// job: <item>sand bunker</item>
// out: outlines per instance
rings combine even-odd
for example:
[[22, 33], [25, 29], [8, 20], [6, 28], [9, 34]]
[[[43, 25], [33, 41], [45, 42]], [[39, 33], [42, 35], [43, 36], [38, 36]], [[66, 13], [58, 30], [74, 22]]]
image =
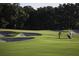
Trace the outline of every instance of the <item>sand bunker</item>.
[[15, 36], [16, 37], [27, 37], [22, 33], [20, 33]]
[[[1, 33], [0, 31], [0, 37], [4, 37], [5, 38], [0, 38], [1, 41], [11, 42], [18, 41], [27, 40], [35, 38], [34, 37], [26, 38], [29, 36], [38, 36], [42, 35], [38, 33], [34, 33], [24, 32], [19, 32], [21, 33], [17, 32], [6, 31], [2, 31]], [[13, 36], [11, 38], [7, 38], [7, 36], [10, 37], [8, 36]], [[18, 37], [20, 38], [15, 38]]]

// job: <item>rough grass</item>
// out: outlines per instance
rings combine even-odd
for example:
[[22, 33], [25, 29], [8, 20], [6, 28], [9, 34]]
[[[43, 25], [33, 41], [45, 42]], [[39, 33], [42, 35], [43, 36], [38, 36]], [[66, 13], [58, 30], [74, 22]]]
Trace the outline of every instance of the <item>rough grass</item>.
[[[43, 30], [38, 31], [40, 30], [38, 30], [34, 31], [36, 30], [31, 31], [33, 30], [25, 30], [27, 31], [23, 30], [24, 31], [20, 30], [11, 30], [7, 29], [6, 31], [10, 31], [23, 32], [41, 33], [43, 35], [41, 36], [34, 36], [35, 38], [31, 40], [20, 41], [12, 42], [0, 42], [0, 55], [2, 56], [6, 55], [4, 56], [79, 56], [79, 35], [78, 34], [73, 36], [73, 39], [69, 40], [71, 39], [67, 39], [66, 34], [67, 33], [63, 33], [63, 34], [61, 39], [58, 39], [58, 32], [57, 31]], [[6, 29], [2, 30], [5, 31], [5, 30]], [[0, 31], [2, 31], [1, 29]]]

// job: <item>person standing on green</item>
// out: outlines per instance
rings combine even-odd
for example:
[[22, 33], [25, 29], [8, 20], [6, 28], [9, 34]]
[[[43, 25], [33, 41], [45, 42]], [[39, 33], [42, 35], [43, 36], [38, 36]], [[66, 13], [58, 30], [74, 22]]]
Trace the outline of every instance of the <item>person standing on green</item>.
[[72, 39], [72, 32], [70, 30], [69, 33], [67, 35], [68, 38], [71, 39]]
[[58, 34], [60, 40], [61, 37], [61, 32], [60, 30]]

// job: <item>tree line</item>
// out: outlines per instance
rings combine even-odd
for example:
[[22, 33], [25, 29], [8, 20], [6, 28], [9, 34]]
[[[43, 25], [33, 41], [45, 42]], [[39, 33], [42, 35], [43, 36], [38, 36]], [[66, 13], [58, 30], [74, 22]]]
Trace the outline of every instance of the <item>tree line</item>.
[[74, 3], [76, 4], [71, 3], [61, 4], [57, 7], [49, 6], [37, 8], [37, 10], [36, 10], [31, 6], [25, 6], [23, 7], [19, 5], [21, 4], [17, 3], [0, 3], [0, 28], [4, 28], [15, 29], [28, 29], [39, 30], [43, 29], [42, 30], [44, 29], [49, 30], [54, 30], [69, 29], [79, 29], [79, 3]]

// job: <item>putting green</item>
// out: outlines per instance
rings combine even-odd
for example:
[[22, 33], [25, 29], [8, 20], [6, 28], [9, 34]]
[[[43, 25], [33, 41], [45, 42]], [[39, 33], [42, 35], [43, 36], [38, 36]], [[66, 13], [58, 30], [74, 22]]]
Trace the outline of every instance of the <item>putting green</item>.
[[[39, 36], [32, 36], [35, 38], [32, 40], [19, 41], [13, 42], [0, 42], [0, 55], [2, 56], [6, 55], [4, 56], [79, 56], [79, 35], [77, 34], [73, 35], [73, 39], [67, 39], [66, 34], [67, 33], [62, 33], [62, 38], [60, 39], [58, 39], [58, 32], [57, 31], [43, 30], [38, 31], [40, 30], [32, 30], [34, 31], [30, 30], [12, 30], [8, 29], [5, 31], [9, 31], [22, 32], [26, 32], [39, 33], [43, 35]], [[31, 35], [30, 37], [32, 37]]]

